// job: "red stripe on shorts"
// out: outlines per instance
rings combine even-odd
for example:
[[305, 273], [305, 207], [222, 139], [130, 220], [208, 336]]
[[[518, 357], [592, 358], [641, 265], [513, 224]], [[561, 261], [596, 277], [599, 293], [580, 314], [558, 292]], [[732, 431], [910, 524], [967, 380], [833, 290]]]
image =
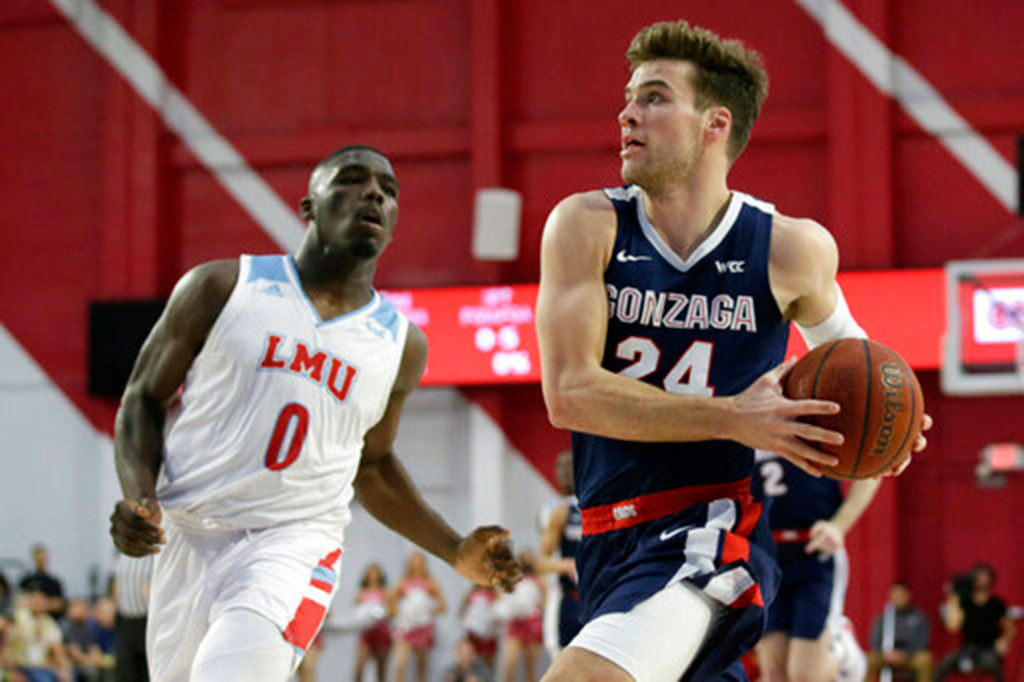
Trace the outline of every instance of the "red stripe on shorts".
[[675, 513], [694, 505], [729, 498], [739, 501], [744, 510], [751, 506], [750, 477], [726, 483], [694, 486], [686, 486], [641, 496], [606, 505], [581, 509], [583, 524], [583, 535], [592, 535], [631, 527]]
[[338, 561], [343, 551], [339, 548], [327, 554], [323, 559], [320, 560], [318, 565], [328, 569], [333, 570], [334, 564]]
[[754, 501], [752, 497], [738, 500], [741, 511], [741, 517], [734, 532], [748, 538], [753, 531], [761, 517], [763, 509], [763, 503]]
[[310, 585], [323, 591], [329, 594], [332, 592], [332, 585], [324, 581], [315, 578], [311, 580]]
[[743, 537], [735, 533], [725, 532], [724, 537], [722, 551], [722, 564], [728, 564], [738, 560], [749, 560], [750, 550], [749, 542]]
[[764, 602], [762, 593], [759, 585], [755, 583], [730, 604], [730, 608], [734, 608], [741, 609], [753, 605], [764, 608]]
[[316, 634], [326, 615], [326, 607], [308, 598], [303, 598], [292, 620], [283, 633], [284, 639], [300, 649], [305, 651]]

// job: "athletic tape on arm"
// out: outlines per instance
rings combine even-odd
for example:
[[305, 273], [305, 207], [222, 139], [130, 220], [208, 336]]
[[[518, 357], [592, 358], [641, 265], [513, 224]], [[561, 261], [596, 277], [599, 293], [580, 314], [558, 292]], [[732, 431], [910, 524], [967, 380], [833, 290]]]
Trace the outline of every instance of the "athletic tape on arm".
[[837, 300], [833, 312], [824, 320], [814, 325], [807, 327], [795, 323], [810, 350], [826, 342], [843, 338], [867, 338], [867, 334], [857, 323], [852, 316], [840, 286], [836, 283]]

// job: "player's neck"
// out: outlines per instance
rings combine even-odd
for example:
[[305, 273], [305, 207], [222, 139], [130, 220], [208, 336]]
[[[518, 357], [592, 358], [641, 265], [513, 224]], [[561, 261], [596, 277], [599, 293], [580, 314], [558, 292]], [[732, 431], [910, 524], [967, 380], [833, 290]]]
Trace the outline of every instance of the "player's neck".
[[698, 169], [682, 180], [660, 183], [658, 187], [646, 189], [643, 194], [643, 208], [653, 227], [673, 250], [685, 260], [719, 223], [731, 196], [724, 174], [702, 172]]
[[294, 258], [301, 285], [323, 318], [332, 317], [357, 309], [372, 299], [372, 288], [377, 258], [360, 258], [351, 254], [339, 253], [317, 244], [315, 240], [307, 239], [301, 245]]

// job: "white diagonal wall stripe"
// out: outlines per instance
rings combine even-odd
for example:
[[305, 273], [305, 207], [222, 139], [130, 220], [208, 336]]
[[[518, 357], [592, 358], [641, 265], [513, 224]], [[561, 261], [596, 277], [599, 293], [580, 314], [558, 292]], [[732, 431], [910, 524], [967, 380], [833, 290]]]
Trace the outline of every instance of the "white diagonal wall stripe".
[[898, 55], [894, 54], [838, 0], [793, 0], [821, 25], [828, 40], [882, 92], [896, 99], [905, 112], [927, 132], [934, 136], [1008, 211], [1016, 212], [1018, 204], [1017, 170], [1000, 153], [945, 101], [941, 94], [912, 66]]
[[251, 169], [242, 155], [224, 138], [171, 82], [151, 57], [121, 26], [118, 22], [92, 0], [50, 0], [90, 45], [99, 52], [128, 83], [159, 113], [165, 125], [179, 137], [224, 188], [281, 248], [292, 252], [299, 245], [304, 229], [302, 222], [265, 181]]

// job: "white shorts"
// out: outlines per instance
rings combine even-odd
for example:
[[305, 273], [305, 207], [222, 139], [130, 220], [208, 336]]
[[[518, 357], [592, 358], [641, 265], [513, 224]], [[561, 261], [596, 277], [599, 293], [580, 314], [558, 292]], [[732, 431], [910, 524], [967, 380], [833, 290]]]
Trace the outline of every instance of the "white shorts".
[[340, 576], [341, 532], [303, 524], [293, 524], [252, 531], [199, 531], [179, 525], [165, 515], [164, 526], [168, 542], [155, 557], [147, 629], [147, 652], [151, 678], [156, 682], [187, 682], [193, 659], [211, 623], [228, 609], [243, 608], [260, 614], [277, 626], [284, 637], [296, 650], [296, 665], [321, 627]]
[[685, 581], [673, 583], [636, 605], [628, 612], [605, 614], [587, 623], [569, 645], [593, 652], [621, 667], [638, 682], [677, 682], [696, 656], [716, 620], [716, 616], [724, 607]]

